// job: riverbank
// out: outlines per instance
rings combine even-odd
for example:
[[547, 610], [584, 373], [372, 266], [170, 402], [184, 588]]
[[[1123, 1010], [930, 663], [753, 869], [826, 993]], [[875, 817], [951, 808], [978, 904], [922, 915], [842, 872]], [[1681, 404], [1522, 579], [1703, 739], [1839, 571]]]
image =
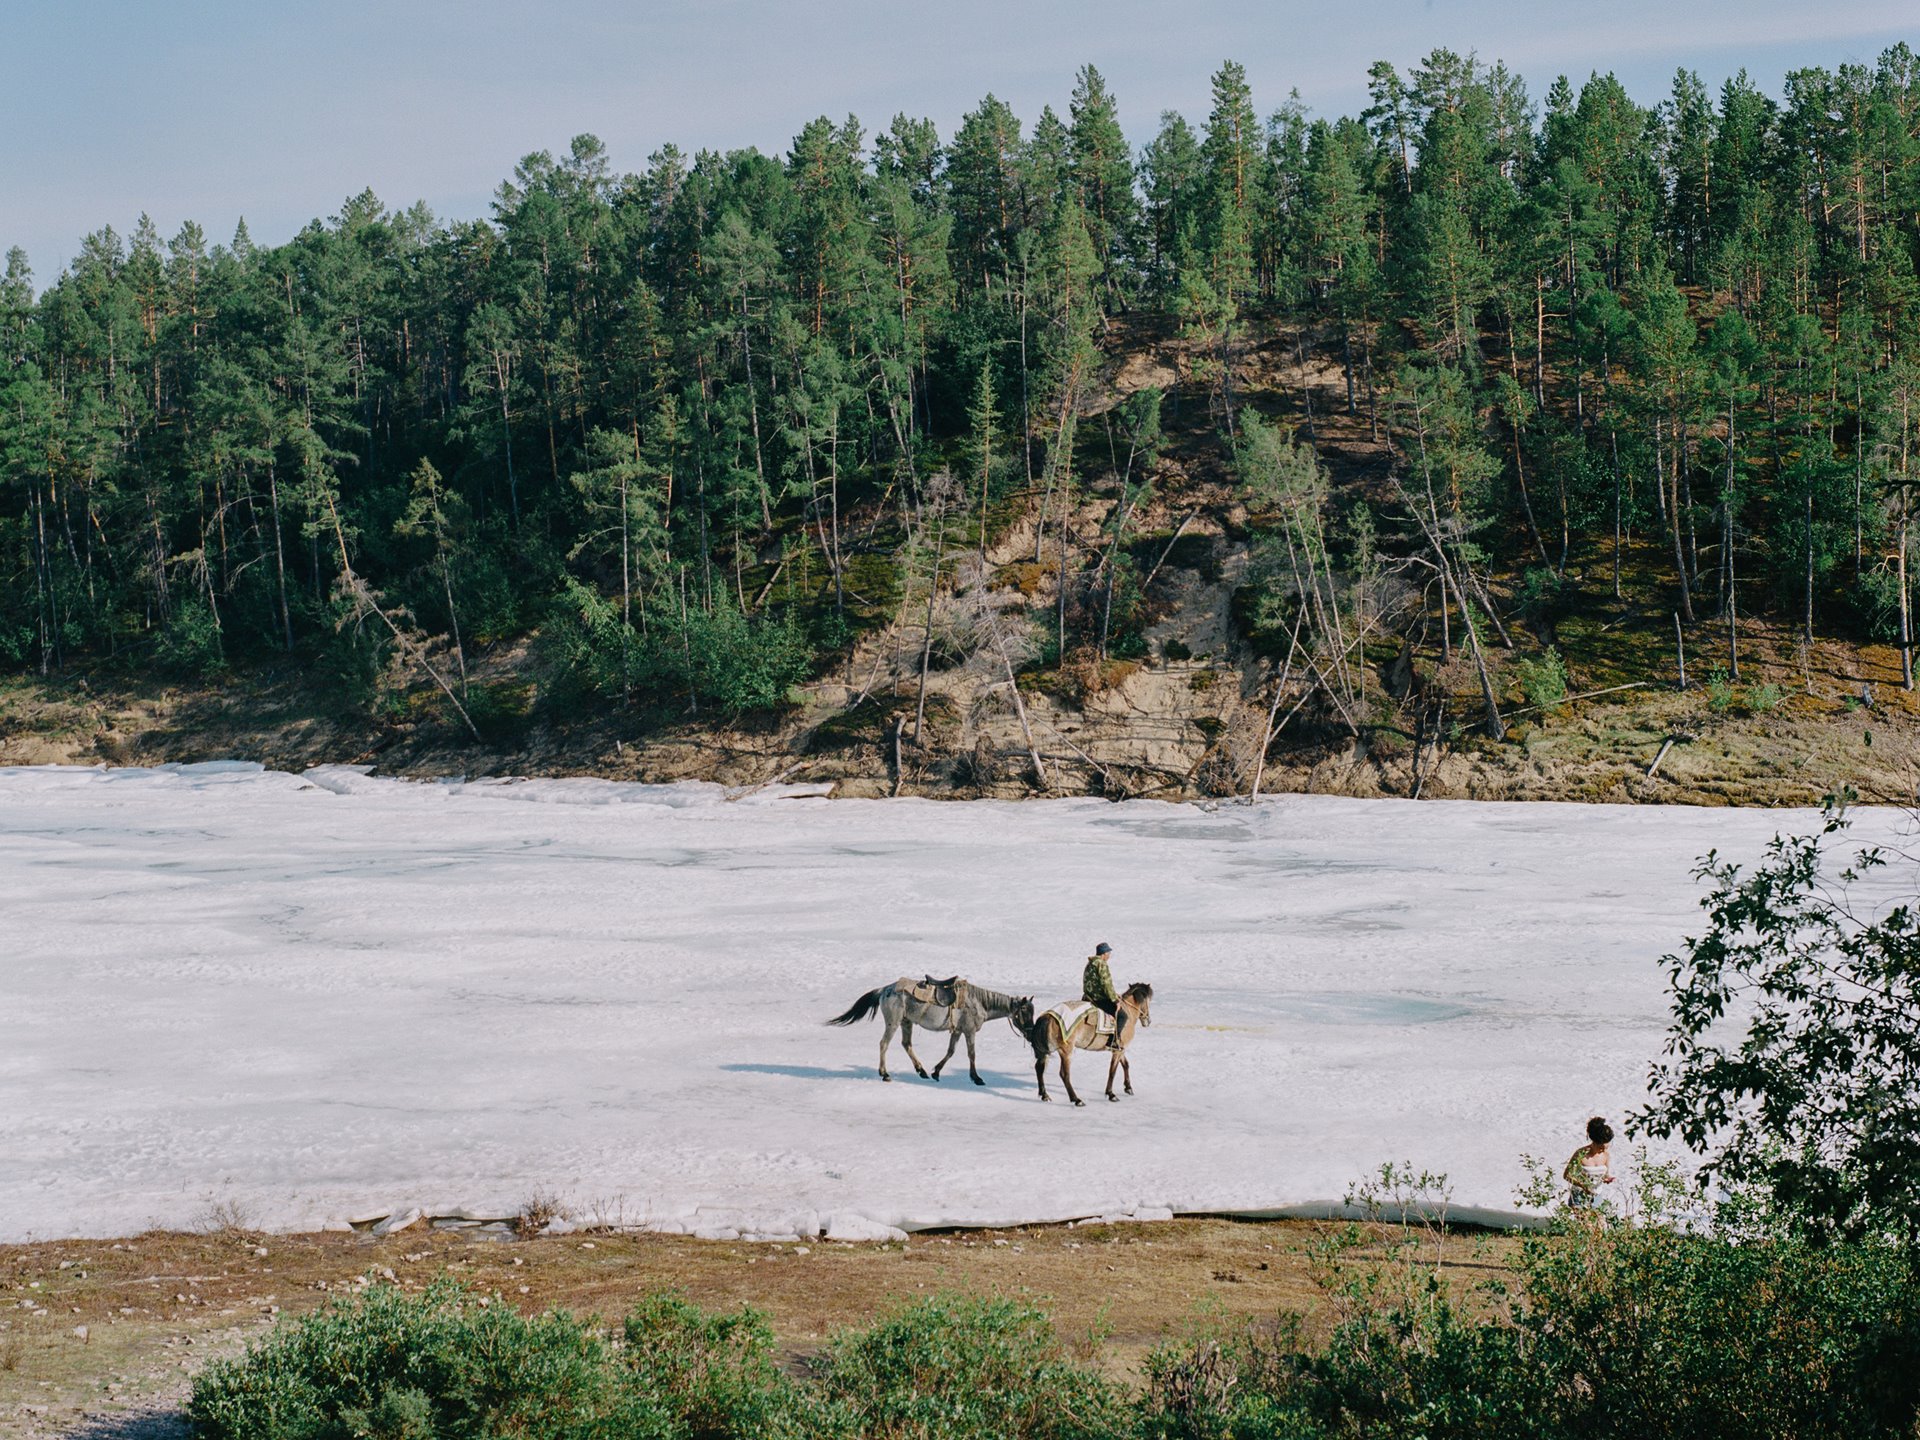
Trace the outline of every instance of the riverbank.
[[[1074, 1351], [1116, 1377], [1134, 1377], [1151, 1348], [1197, 1327], [1314, 1309], [1310, 1248], [1327, 1227], [1309, 1222], [1195, 1221], [957, 1232], [883, 1243], [750, 1244], [669, 1236], [580, 1233], [503, 1242], [420, 1226], [379, 1237], [358, 1234], [270, 1235], [225, 1226], [202, 1233], [152, 1232], [116, 1241], [60, 1241], [0, 1248], [0, 1434], [35, 1438], [86, 1433], [158, 1437], [185, 1433], [178, 1414], [194, 1373], [334, 1298], [386, 1280], [414, 1292], [445, 1275], [526, 1316], [562, 1308], [616, 1322], [644, 1293], [672, 1289], [709, 1310], [751, 1305], [765, 1313], [789, 1365], [818, 1350], [829, 1334], [934, 1292], [1025, 1297], [1041, 1306]], [[1488, 1235], [1454, 1242], [1455, 1267], [1470, 1281], [1504, 1273], [1515, 1241]]]
[[[1043, 788], [1018, 727], [979, 726], [970, 748], [954, 751], [951, 718], [970, 697], [938, 695], [915, 746], [910, 698], [881, 702], [826, 680], [804, 689], [790, 713], [771, 718], [642, 726], [618, 713], [561, 721], [533, 705], [531, 687], [500, 678], [488, 682], [515, 702], [497, 705], [476, 743], [433, 700], [374, 718], [296, 672], [262, 671], [224, 683], [151, 684], [105, 674], [0, 678], [0, 765], [149, 765], [238, 758], [294, 773], [322, 764], [360, 764], [399, 778], [584, 776], [655, 783], [700, 779], [738, 788], [780, 781], [830, 785], [834, 797], [1021, 798], [1054, 793], [1185, 800], [1248, 794], [1257, 769], [1262, 793], [1737, 806], [1808, 806], [1845, 787], [1872, 802], [1910, 804], [1920, 777], [1920, 703], [1899, 688], [1893, 652], [1849, 647], [1814, 675], [1765, 652], [1748, 662], [1740, 685], [1632, 686], [1542, 709], [1516, 708], [1501, 742], [1451, 723], [1429, 735], [1379, 726], [1356, 736], [1277, 737], [1263, 769], [1254, 760], [1268, 717], [1256, 691], [1240, 697], [1238, 674], [1195, 660], [1138, 663], [1098, 696], [1029, 695], [1028, 712], [1046, 774]], [[516, 673], [509, 656], [494, 664], [498, 676]]]

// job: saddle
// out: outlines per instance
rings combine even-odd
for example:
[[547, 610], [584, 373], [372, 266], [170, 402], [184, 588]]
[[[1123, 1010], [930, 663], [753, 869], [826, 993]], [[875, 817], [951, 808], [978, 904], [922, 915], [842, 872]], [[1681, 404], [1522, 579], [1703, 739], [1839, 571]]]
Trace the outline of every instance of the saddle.
[[1086, 1023], [1090, 1016], [1093, 1033], [1107, 1037], [1107, 1044], [1104, 1048], [1112, 1048], [1117, 1031], [1117, 1018], [1082, 999], [1062, 1002], [1048, 1011], [1059, 1021], [1063, 1037], [1070, 1037], [1076, 1023]]
[[968, 981], [957, 975], [942, 980], [928, 975], [909, 989], [912, 997], [919, 1002], [951, 1009], [964, 1002], [969, 988]]

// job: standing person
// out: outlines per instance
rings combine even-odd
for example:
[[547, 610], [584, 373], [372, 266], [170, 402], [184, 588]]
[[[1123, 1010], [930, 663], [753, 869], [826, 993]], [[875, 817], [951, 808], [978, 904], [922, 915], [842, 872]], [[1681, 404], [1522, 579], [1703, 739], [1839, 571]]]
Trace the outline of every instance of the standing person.
[[1613, 1137], [1613, 1130], [1603, 1117], [1595, 1116], [1587, 1122], [1588, 1143], [1574, 1151], [1562, 1174], [1570, 1186], [1569, 1203], [1574, 1210], [1599, 1209], [1604, 1205], [1599, 1186], [1614, 1184], [1615, 1178], [1611, 1170], [1610, 1143]]
[[1118, 1018], [1117, 1003], [1118, 995], [1111, 977], [1108, 958], [1112, 952], [1110, 945], [1103, 941], [1098, 944], [1083, 969], [1083, 999], [1114, 1018], [1117, 1030]]

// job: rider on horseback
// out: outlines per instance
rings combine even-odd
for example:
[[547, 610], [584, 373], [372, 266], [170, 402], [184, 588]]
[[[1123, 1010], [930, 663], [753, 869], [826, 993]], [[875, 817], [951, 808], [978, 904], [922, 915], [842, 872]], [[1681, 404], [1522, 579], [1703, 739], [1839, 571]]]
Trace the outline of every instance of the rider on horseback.
[[1087, 960], [1083, 973], [1083, 998], [1114, 1019], [1117, 1028], [1119, 1017], [1117, 1007], [1118, 995], [1110, 973], [1108, 957], [1112, 952], [1111, 946], [1103, 941], [1098, 944], [1092, 956]]

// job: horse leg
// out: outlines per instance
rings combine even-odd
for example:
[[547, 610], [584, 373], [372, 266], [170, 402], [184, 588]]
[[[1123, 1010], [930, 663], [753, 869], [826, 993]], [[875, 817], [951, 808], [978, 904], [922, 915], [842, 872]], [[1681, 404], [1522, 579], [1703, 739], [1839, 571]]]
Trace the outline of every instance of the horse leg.
[[[975, 1031], [967, 1029], [964, 1033], [968, 1053], [969, 1073], [973, 1083], [979, 1086], [984, 1086], [985, 1082], [978, 1073], [975, 1049]], [[949, 1055], [952, 1053], [950, 1048]]]
[[1125, 1052], [1115, 1048], [1111, 1053], [1109, 1068], [1105, 1091], [1106, 1097], [1110, 1102], [1116, 1102], [1121, 1098], [1114, 1093], [1114, 1082]]
[[890, 1081], [891, 1077], [887, 1067], [887, 1053], [896, 1032], [898, 1022], [889, 1014], [885, 1020], [885, 1027], [880, 1041], [879, 1054], [879, 1077], [884, 1081]]
[[1044, 1051], [1037, 1051], [1035, 1066], [1040, 1101], [1045, 1102], [1050, 1101], [1045, 1082], [1045, 1075], [1046, 1055]]
[[928, 1073], [917, 1057], [912, 1047], [912, 1021], [903, 1019], [901, 1023], [902, 1044], [905, 1051], [913, 1065], [917, 1074], [922, 1078], [929, 1078]]
[[1070, 1057], [1073, 1047], [1068, 1043], [1062, 1045], [1060, 1052], [1059, 1074], [1063, 1085], [1072, 1104], [1077, 1107], [1084, 1106], [1084, 1101], [1080, 1099], [1074, 1089], [1070, 1078]]
[[1123, 1076], [1124, 1093], [1130, 1096], [1134, 1093], [1131, 1086], [1130, 1071], [1130, 1062], [1125, 1051], [1118, 1052]]
[[950, 1032], [950, 1040], [948, 1050], [941, 1060], [935, 1065], [931, 1073], [931, 1078], [937, 1082], [941, 1079], [942, 1072], [946, 1064], [952, 1059], [959, 1041], [959, 1032]]

